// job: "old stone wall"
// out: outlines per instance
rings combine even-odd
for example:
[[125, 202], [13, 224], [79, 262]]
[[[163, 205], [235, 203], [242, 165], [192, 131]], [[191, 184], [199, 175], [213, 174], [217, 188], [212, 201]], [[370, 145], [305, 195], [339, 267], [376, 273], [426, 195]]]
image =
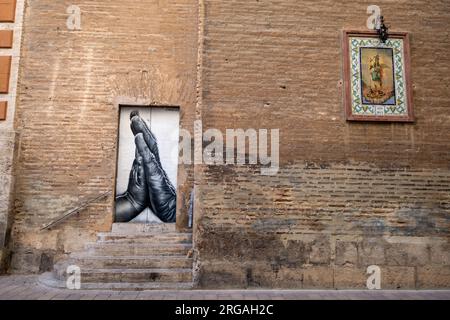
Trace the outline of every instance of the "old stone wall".
[[[15, 125], [21, 136], [15, 193], [14, 225], [9, 245], [12, 253], [10, 272], [35, 272], [47, 270], [61, 255], [83, 247], [86, 242], [94, 240], [96, 232], [110, 230], [113, 216], [113, 196], [90, 207], [50, 231], [41, 231], [41, 227], [82, 202], [114, 188], [118, 122], [118, 105], [122, 103], [130, 105], [163, 105], [180, 106], [181, 126], [190, 129], [195, 115], [197, 60], [197, 0], [145, 0], [141, 1], [91, 0], [73, 2], [45, 0], [26, 1], [24, 33], [19, 94]], [[192, 176], [190, 166], [179, 166], [179, 228], [185, 227]], [[81, 10], [81, 30], [69, 30], [66, 23], [69, 17], [68, 6], [77, 4]]]
[[0, 79], [3, 88], [5, 80], [7, 89], [5, 93], [0, 93], [0, 103], [5, 107], [4, 114], [0, 120], [0, 272], [4, 271], [7, 267], [7, 262], [9, 259], [9, 252], [7, 249], [7, 240], [9, 236], [11, 228], [14, 199], [15, 165], [19, 143], [19, 134], [14, 127], [14, 120], [17, 98], [17, 87], [21, 54], [22, 25], [23, 21], [24, 5], [24, 0], [16, 1], [3, 1], [0, 6], [0, 43], [0, 56], [5, 57], [11, 57], [9, 68], [10, 72], [8, 77]]
[[259, 168], [251, 166], [204, 166], [198, 170], [196, 221], [197, 285], [203, 287], [355, 288], [366, 286], [368, 265], [378, 265], [382, 270], [382, 288], [450, 288], [450, 102], [448, 69], [449, 57], [450, 1], [377, 1], [392, 30], [410, 32], [414, 105], [417, 122], [411, 124], [389, 123], [352, 123], [345, 120], [343, 101], [341, 32], [342, 28], [366, 30], [368, 1], [245, 1], [205, 0], [202, 59], [202, 116], [204, 128], [231, 128], [280, 129], [280, 173], [274, 176], [261, 176]]

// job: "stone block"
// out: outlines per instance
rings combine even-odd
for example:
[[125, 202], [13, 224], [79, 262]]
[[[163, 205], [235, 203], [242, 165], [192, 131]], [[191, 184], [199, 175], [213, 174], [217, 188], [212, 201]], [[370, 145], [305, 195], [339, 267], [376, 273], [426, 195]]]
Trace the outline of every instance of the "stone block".
[[333, 269], [330, 267], [315, 266], [313, 267], [307, 267], [302, 270], [303, 276], [303, 289], [333, 289]]
[[6, 221], [2, 220], [0, 220], [0, 248], [3, 248], [5, 246], [6, 234]]
[[380, 266], [385, 264], [385, 255], [384, 251], [385, 247], [385, 243], [377, 239], [372, 240], [367, 240], [359, 243], [358, 248], [358, 264], [362, 267], [366, 267], [372, 265], [376, 265]]
[[431, 246], [430, 245], [430, 249], [431, 263], [433, 264], [450, 266], [450, 244], [448, 243], [443, 243], [441, 244], [435, 244]]
[[367, 284], [366, 286], [368, 276], [366, 273], [366, 269], [354, 267], [346, 266], [340, 267], [334, 267], [334, 281], [336, 289], [367, 289]]
[[303, 282], [303, 276], [302, 269], [294, 266], [290, 267], [280, 266], [267, 263], [258, 263], [256, 264], [250, 263], [245, 264], [246, 283], [247, 282], [246, 288], [267, 288], [290, 289], [298, 289], [302, 288]]
[[269, 288], [288, 289], [301, 289], [303, 286], [303, 279], [304, 281], [302, 269], [297, 267], [290, 268], [286, 267], [283, 267], [277, 272], [275, 280], [273, 283], [274, 285]]
[[203, 289], [212, 289], [221, 288], [225, 289], [240, 288], [245, 288], [247, 284], [246, 272], [235, 264], [227, 262], [213, 262], [213, 263], [200, 264], [199, 277], [199, 281], [198, 285]]
[[0, 247], [0, 274], [2, 274], [6, 272], [6, 263], [5, 254], [6, 250], [2, 247]]
[[331, 251], [329, 238], [323, 237], [312, 242], [310, 246], [309, 261], [310, 264], [323, 264], [330, 265]]
[[429, 261], [429, 245], [424, 243], [416, 243], [412, 244], [404, 243], [396, 243], [392, 244], [387, 244], [385, 252], [386, 256], [386, 264], [390, 266], [419, 266], [426, 265]]
[[393, 267], [385, 266], [381, 268], [381, 289], [385, 290], [408, 289], [415, 289], [415, 267]]
[[423, 267], [417, 267], [417, 289], [450, 289], [450, 266], [425, 266]]
[[27, 250], [23, 250], [15, 250], [12, 254], [10, 270], [11, 273], [31, 274], [38, 273], [41, 261], [41, 251], [35, 249]]
[[335, 264], [340, 266], [343, 265], [357, 265], [358, 257], [357, 243], [355, 242], [336, 241], [336, 249]]

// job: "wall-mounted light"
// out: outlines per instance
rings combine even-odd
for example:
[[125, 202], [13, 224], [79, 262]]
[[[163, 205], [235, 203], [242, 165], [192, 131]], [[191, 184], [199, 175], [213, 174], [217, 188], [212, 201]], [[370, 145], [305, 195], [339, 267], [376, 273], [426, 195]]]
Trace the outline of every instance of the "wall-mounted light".
[[380, 16], [380, 19], [379, 26], [376, 30], [382, 43], [386, 43], [386, 42], [389, 37], [388, 30], [389, 30], [388, 26], [385, 25], [383, 16]]

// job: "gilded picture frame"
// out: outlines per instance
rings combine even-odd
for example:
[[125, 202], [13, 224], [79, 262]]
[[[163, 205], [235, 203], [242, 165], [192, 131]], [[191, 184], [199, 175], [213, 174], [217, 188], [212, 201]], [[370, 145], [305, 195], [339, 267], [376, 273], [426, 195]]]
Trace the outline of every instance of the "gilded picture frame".
[[388, 39], [385, 43], [380, 40], [376, 32], [368, 31], [343, 30], [343, 73], [346, 117], [347, 121], [372, 121], [395, 122], [414, 122], [411, 76], [410, 67], [410, 53], [409, 34], [405, 32], [391, 32]]

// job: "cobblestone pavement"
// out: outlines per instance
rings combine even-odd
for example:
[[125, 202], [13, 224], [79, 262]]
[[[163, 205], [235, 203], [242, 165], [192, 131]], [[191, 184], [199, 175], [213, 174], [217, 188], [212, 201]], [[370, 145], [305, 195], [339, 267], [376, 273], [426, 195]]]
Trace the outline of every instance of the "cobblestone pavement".
[[86, 291], [80, 290], [76, 291], [48, 288], [38, 283], [37, 276], [0, 276], [0, 300], [249, 300], [369, 300], [390, 300], [394, 299], [407, 300], [450, 300], [450, 290], [409, 291], [392, 291], [344, 290], [200, 290], [178, 291], [142, 291], [138, 292], [132, 291]]

